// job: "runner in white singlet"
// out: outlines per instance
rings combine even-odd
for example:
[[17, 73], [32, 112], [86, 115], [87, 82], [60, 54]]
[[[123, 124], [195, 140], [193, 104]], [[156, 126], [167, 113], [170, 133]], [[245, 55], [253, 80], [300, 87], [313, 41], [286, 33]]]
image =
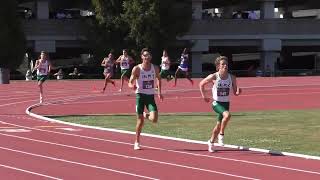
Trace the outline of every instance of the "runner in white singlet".
[[160, 74], [161, 78], [166, 78], [168, 82], [169, 81], [172, 79], [170, 73], [169, 68], [170, 70], [170, 62], [171, 64], [167, 51], [165, 50], [163, 50], [163, 54], [161, 58], [161, 66], [160, 64], [161, 69]]
[[117, 64], [120, 64], [121, 72], [121, 85], [119, 91], [120, 92], [122, 91], [124, 80], [128, 81], [129, 78], [131, 73], [130, 70], [130, 66], [134, 64], [134, 61], [132, 57], [128, 55], [128, 53], [126, 49], [125, 50], [124, 48], [123, 53], [116, 61]]
[[115, 60], [114, 62], [114, 57], [112, 53], [110, 53], [109, 52], [108, 57], [106, 57], [102, 60], [101, 65], [103, 68], [104, 66], [104, 70], [103, 74], [105, 78], [104, 86], [102, 92], [104, 93], [105, 90], [108, 83], [109, 82], [114, 86], [115, 86], [115, 82], [111, 80], [112, 77], [114, 73], [113, 71]]
[[[151, 65], [151, 61], [152, 57], [150, 52], [147, 48], [143, 48], [141, 52], [142, 63], [134, 67], [128, 84], [130, 88], [135, 89], [136, 93], [136, 110], [137, 114], [136, 135], [136, 139], [134, 145], [135, 150], [140, 150], [140, 136], [144, 122], [145, 117], [155, 123], [157, 122], [158, 118], [158, 113], [157, 106], [154, 99], [155, 90], [155, 86], [159, 87], [157, 88], [158, 93], [158, 97], [162, 102], [163, 98], [161, 91], [161, 79], [158, 67], [152, 64]], [[145, 107], [149, 110], [149, 114], [143, 112]], [[156, 85], [155, 83], [156, 80]]]
[[36, 62], [35, 66], [33, 70], [37, 70], [37, 76], [38, 84], [40, 91], [40, 103], [44, 102], [43, 101], [43, 84], [48, 77], [48, 75], [51, 70], [51, 64], [49, 60], [48, 55], [46, 52], [42, 51], [40, 55], [40, 57]]
[[224, 144], [223, 140], [224, 134], [225, 129], [230, 119], [231, 115], [229, 111], [230, 103], [230, 94], [231, 90], [237, 96], [241, 94], [241, 89], [237, 85], [236, 77], [228, 73], [228, 60], [226, 56], [221, 56], [216, 59], [215, 63], [218, 71], [214, 73], [209, 75], [201, 81], [199, 85], [201, 94], [205, 102], [210, 102], [210, 98], [207, 97], [205, 91], [205, 85], [213, 82], [214, 84], [212, 88], [212, 98], [213, 96], [212, 108], [218, 115], [218, 121], [216, 125], [212, 131], [212, 135], [208, 143], [208, 152], [214, 152], [213, 147], [214, 143], [218, 138], [218, 143], [222, 145]]

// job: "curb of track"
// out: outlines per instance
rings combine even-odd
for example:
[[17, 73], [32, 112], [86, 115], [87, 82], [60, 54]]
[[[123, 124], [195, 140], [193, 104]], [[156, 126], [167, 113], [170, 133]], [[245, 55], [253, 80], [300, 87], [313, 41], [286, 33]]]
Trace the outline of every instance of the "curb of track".
[[[42, 120], [64, 124], [79, 127], [93, 129], [107, 131], [120, 133], [129, 134], [135, 134], [135, 132], [120, 130], [109, 128], [96, 127], [92, 126], [84, 125], [73, 123], [63, 121], [47, 117], [36, 114], [31, 112], [31, 110], [37, 107], [41, 106], [41, 104], [35, 104], [30, 106], [26, 109], [25, 113], [32, 117]], [[314, 156], [295, 153], [283, 152], [271, 150], [256, 148], [246, 147], [242, 146], [225, 144], [222, 146], [216, 143], [213, 145], [217, 146], [229, 148], [242, 150], [245, 151], [251, 151], [264, 153], [272, 155], [281, 156], [287, 156], [296, 157], [315, 160], [320, 160], [320, 156]], [[145, 133], [141, 133], [141, 135], [151, 137], [165, 139], [179, 141], [191, 143], [202, 144], [207, 144], [207, 142], [194, 140], [185, 139], [181, 138], [177, 138], [165, 136], [150, 134]]]

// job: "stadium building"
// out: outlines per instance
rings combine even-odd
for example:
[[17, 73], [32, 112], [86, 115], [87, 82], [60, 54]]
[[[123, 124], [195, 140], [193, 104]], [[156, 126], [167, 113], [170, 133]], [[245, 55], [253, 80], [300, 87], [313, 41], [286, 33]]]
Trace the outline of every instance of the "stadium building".
[[[78, 64], [83, 61], [87, 61], [90, 57], [88, 53], [85, 22], [84, 22], [85, 18], [90, 18], [93, 14], [92, 12], [84, 8], [89, 7], [90, 1], [84, 1], [76, 6], [74, 2], [70, 1], [64, 2], [60, 0], [19, 0], [19, 14], [22, 19], [23, 28], [26, 35], [28, 52], [32, 57], [33, 59], [37, 57], [42, 50], [46, 51], [50, 53], [50, 58], [59, 61], [63, 61], [70, 64]], [[25, 9], [21, 13], [21, 9]]]
[[[226, 55], [230, 60], [230, 65], [233, 71], [240, 75], [248, 76], [255, 75], [259, 72], [259, 75], [273, 75], [280, 72], [284, 73], [290, 73], [289, 69], [304, 69], [299, 71], [298, 75], [315, 74], [319, 73], [320, 63], [319, 56], [320, 48], [320, 2], [312, 0], [232, 0], [228, 1], [220, 0], [191, 0], [193, 11], [193, 20], [191, 28], [183, 37], [179, 37], [180, 40], [192, 42], [193, 46], [191, 50], [193, 76], [200, 76], [203, 72], [215, 70], [211, 65], [213, 57], [220, 55]], [[28, 47], [30, 52], [37, 52], [45, 50], [54, 54], [57, 58], [61, 57], [65, 58], [66, 55], [71, 57], [78, 56], [86, 57], [86, 39], [83, 24], [81, 19], [93, 14], [82, 7], [88, 7], [85, 3], [80, 7], [76, 7], [65, 9], [59, 9], [59, 1], [41, 0], [34, 1], [21, 1], [20, 6], [25, 7], [28, 14], [24, 16], [23, 26], [28, 40]]]
[[195, 75], [205, 70], [203, 65], [207, 60], [205, 54], [222, 54], [228, 56], [232, 61], [231, 65], [233, 70], [244, 70], [245, 73], [265, 72], [272, 75], [276, 70], [293, 69], [306, 69], [302, 74], [314, 73], [320, 66], [318, 55], [320, 42], [320, 22], [318, 18], [320, 17], [320, 2], [309, 0], [247, 0], [234, 0], [230, 1], [216, 0], [192, 0], [193, 14], [193, 23], [190, 30], [182, 39], [191, 41], [195, 44], [192, 49], [192, 55], [193, 63], [192, 70]]

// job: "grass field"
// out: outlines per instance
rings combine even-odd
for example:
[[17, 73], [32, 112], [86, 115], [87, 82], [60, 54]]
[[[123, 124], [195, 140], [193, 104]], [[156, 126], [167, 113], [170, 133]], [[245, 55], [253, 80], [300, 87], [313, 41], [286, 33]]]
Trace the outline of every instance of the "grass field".
[[[249, 112], [234, 113], [225, 134], [225, 144], [239, 145], [247, 147], [253, 147], [295, 153], [307, 154], [309, 155], [320, 156], [320, 110], [301, 110], [297, 111], [271, 111]], [[153, 134], [197, 140], [206, 141], [209, 139], [212, 128], [216, 122], [216, 115], [213, 113], [192, 113], [188, 114], [160, 114], [158, 125], [146, 121], [143, 132]], [[101, 127], [112, 128], [131, 131], [135, 131], [135, 115], [108, 115], [104, 116], [74, 116], [56, 117], [54, 118], [70, 122]]]

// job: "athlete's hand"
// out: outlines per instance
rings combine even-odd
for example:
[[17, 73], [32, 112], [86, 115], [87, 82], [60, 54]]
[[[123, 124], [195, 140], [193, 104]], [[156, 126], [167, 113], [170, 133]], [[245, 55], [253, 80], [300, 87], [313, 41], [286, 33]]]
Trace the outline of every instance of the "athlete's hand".
[[242, 89], [238, 87], [237, 86], [236, 96], [240, 95], [242, 93]]
[[164, 98], [162, 94], [158, 94], [158, 97], [160, 100], [162, 102]]
[[204, 97], [203, 96], [203, 100], [208, 103], [209, 101], [210, 103], [210, 98]]
[[137, 88], [135, 84], [129, 83], [128, 84], [129, 88], [133, 89], [134, 90], [138, 89]]

